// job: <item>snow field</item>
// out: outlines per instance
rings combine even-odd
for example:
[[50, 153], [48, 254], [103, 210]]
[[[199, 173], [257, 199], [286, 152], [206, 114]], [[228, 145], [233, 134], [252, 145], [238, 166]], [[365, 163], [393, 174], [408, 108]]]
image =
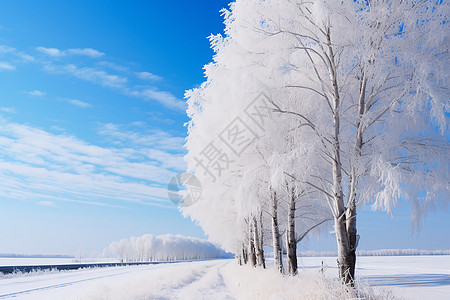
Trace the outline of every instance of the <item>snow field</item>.
[[[369, 284], [377, 296], [381, 294], [385, 295], [391, 293], [401, 299], [450, 299], [450, 255], [433, 255], [431, 256], [373, 256], [357, 257], [357, 262], [356, 277], [360, 284], [365, 285]], [[299, 257], [299, 267], [306, 273], [318, 273], [323, 260], [325, 269], [325, 276], [331, 278], [336, 278], [338, 273], [336, 259], [336, 257]]]
[[[80, 263], [80, 259], [78, 258], [32, 258], [34, 257], [28, 258], [16, 258], [2, 257], [0, 260], [0, 266], [18, 266], [41, 265], [45, 265], [68, 264], [73, 264]], [[120, 259], [111, 257], [107, 258], [103, 257], [89, 258], [81, 257], [81, 263], [86, 264], [89, 263], [103, 263], [116, 262], [120, 262]]]
[[[37, 274], [30, 276], [13, 277], [0, 280], [0, 299], [70, 299], [106, 299], [110, 300], [135, 299], [253, 299], [316, 299], [320, 300], [345, 299], [374, 299], [378, 300], [397, 299], [449, 299], [450, 291], [450, 256], [426, 256], [378, 257], [358, 257], [357, 262], [358, 293], [346, 290], [337, 280], [336, 257], [299, 257], [299, 275], [295, 277], [284, 276], [274, 272], [272, 260], [268, 260], [268, 270], [246, 266], [240, 268], [234, 260], [214, 260], [142, 266], [132, 266], [78, 270]], [[324, 264], [324, 275], [320, 272], [322, 260]]]

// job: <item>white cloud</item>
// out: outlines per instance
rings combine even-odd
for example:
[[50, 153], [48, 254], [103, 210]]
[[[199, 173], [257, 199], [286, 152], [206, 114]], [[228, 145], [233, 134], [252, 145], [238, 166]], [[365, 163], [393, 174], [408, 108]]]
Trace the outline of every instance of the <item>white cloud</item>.
[[[130, 144], [141, 147], [150, 147], [160, 149], [180, 152], [184, 151], [185, 138], [171, 135], [169, 133], [159, 130], [152, 129], [148, 130], [145, 130], [142, 123], [139, 123], [142, 131], [137, 132], [116, 124], [109, 123], [105, 124], [101, 124], [99, 128], [99, 133], [112, 138], [117, 142], [121, 142], [125, 144]], [[136, 126], [138, 122], [134, 122], [130, 125]]]
[[55, 125], [52, 125], [50, 128], [51, 130], [60, 132], [64, 132], [65, 130], [66, 129]]
[[116, 144], [125, 145], [133, 145], [133, 149], [148, 160], [156, 161], [162, 167], [180, 172], [186, 170], [186, 164], [183, 157], [185, 149], [184, 150], [185, 138], [182, 137], [173, 136], [166, 132], [159, 130], [145, 130], [144, 125], [139, 122], [134, 122], [129, 125], [140, 127], [140, 132], [133, 131], [122, 126], [109, 123], [100, 125], [99, 133], [107, 137], [110, 137]]
[[[101, 147], [87, 143], [75, 137], [65, 134], [53, 134], [43, 130], [20, 124], [0, 121], [0, 183], [0, 197], [12, 199], [56, 202], [66, 201], [96, 205], [116, 205], [116, 201], [126, 201], [144, 204], [161, 205], [168, 204], [166, 186], [170, 179], [179, 169], [182, 162], [182, 148], [172, 152], [162, 149], [170, 144], [172, 148], [181, 143], [181, 139], [162, 132], [154, 132], [152, 137], [129, 131], [120, 132], [120, 126], [108, 125], [119, 138], [121, 143], [113, 147]], [[151, 140], [157, 141], [151, 146]], [[132, 135], [128, 139], [125, 135]]]
[[104, 71], [92, 68], [82, 67], [78, 67], [72, 64], [61, 66], [49, 64], [44, 66], [44, 70], [54, 73], [67, 73], [80, 79], [88, 81], [99, 84], [106, 87], [113, 88], [125, 88], [128, 81], [126, 77], [115, 75], [110, 74]]
[[55, 203], [51, 201], [41, 201], [37, 202], [38, 205], [43, 206], [51, 207], [55, 207]]
[[35, 61], [35, 58], [32, 56], [21, 52], [17, 52], [16, 55], [24, 62], [28, 62]]
[[63, 65], [47, 64], [43, 67], [45, 71], [53, 73], [67, 73], [80, 79], [99, 84], [105, 87], [117, 89], [125, 95], [132, 96], [148, 100], [154, 100], [171, 109], [182, 111], [186, 111], [186, 103], [176, 97], [171, 92], [157, 90], [156, 88], [148, 88], [143, 90], [139, 90], [135, 87], [129, 87], [128, 80], [125, 76], [114, 75], [101, 70], [85, 67], [79, 67], [73, 64]]
[[16, 59], [15, 60], [16, 62], [18, 57], [19, 59], [19, 61], [22, 62], [28, 62], [33, 61], [36, 59], [34, 57], [25, 53], [21, 52], [14, 48], [9, 46], [4, 45], [0, 45], [0, 54], [5, 55], [9, 55]]
[[137, 127], [145, 128], [146, 127], [146, 123], [142, 121], [135, 121], [130, 124], [131, 125]]
[[77, 55], [88, 56], [94, 58], [96, 58], [104, 56], [105, 54], [97, 50], [90, 48], [84, 48], [82, 49], [70, 49], [63, 51], [66, 53], [72, 55]]
[[48, 93], [37, 90], [33, 90], [35, 91], [26, 92], [27, 94], [31, 96], [42, 97], [46, 95]]
[[1, 61], [0, 62], [0, 71], [5, 70], [11, 71], [16, 69], [16, 67], [7, 62]]
[[34, 90], [32, 91], [26, 92], [28, 95], [33, 96], [41, 97], [46, 95], [46, 93], [38, 90]]
[[174, 120], [166, 117], [165, 116], [163, 113], [159, 112], [151, 111], [149, 111], [145, 113], [148, 117], [148, 119], [159, 123], [160, 125], [161, 123], [168, 124], [174, 124], [175, 122]]
[[106, 67], [112, 69], [116, 71], [123, 72], [127, 72], [129, 70], [128, 68], [108, 61], [101, 61], [97, 63], [98, 65]]
[[63, 52], [56, 48], [49, 48], [41, 47], [37, 47], [36, 50], [50, 56], [54, 56], [55, 57], [59, 56], [63, 56]]
[[0, 111], [7, 113], [14, 113], [16, 112], [14, 108], [12, 107], [0, 107]]
[[36, 50], [47, 55], [54, 57], [59, 57], [73, 55], [87, 56], [92, 58], [96, 58], [104, 56], [104, 53], [101, 52], [97, 50], [90, 48], [77, 48], [64, 50], [60, 50], [56, 48], [37, 47]]
[[164, 78], [163, 77], [153, 74], [149, 72], [136, 72], [135, 75], [139, 78], [145, 80], [156, 81], [160, 81]]
[[0, 45], [0, 53], [12, 53], [16, 51], [16, 49], [12, 47], [4, 45]]
[[166, 91], [161, 91], [154, 89], [146, 89], [144, 90], [132, 90], [128, 92], [130, 95], [145, 99], [151, 100], [155, 100], [159, 102], [165, 106], [169, 108], [178, 110], [185, 111], [187, 107], [184, 101], [180, 100], [171, 93]]
[[108, 74], [107, 72], [90, 68], [79, 68], [72, 64], [64, 66], [64, 70], [72, 74], [77, 77], [88, 81], [97, 82], [104, 86], [118, 88], [124, 86], [127, 81], [126, 77], [120, 77], [122, 76]]
[[67, 103], [68, 102], [73, 105], [83, 108], [93, 107], [92, 106], [92, 105], [86, 102], [80, 100], [74, 99], [67, 99]]

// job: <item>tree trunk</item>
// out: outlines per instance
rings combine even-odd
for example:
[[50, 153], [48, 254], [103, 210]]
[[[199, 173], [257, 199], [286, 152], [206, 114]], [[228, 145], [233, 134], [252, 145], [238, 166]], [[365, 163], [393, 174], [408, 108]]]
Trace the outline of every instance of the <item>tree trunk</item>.
[[252, 266], [256, 266], [257, 261], [256, 260], [255, 243], [254, 244], [253, 229], [252, 223], [250, 220], [249, 225], [249, 259]]
[[277, 205], [278, 205], [275, 191], [273, 191], [272, 198], [272, 230], [273, 248], [274, 256], [275, 268], [279, 271], [277, 272], [283, 273], [282, 256], [282, 251], [280, 245], [280, 238], [278, 222], [278, 212]]
[[253, 226], [254, 242], [254, 246], [256, 254], [257, 260], [257, 265], [263, 267], [264, 263], [264, 259], [263, 250], [261, 247], [261, 245], [260, 238], [261, 238], [260, 234], [260, 230], [258, 230], [258, 223], [256, 217], [253, 217]]
[[287, 270], [283, 270], [288, 274], [291, 274], [291, 265], [289, 261], [289, 237], [286, 228], [285, 235], [285, 250], [283, 254], [286, 254], [284, 255], [285, 263], [285, 268], [287, 268]]
[[355, 277], [356, 259], [356, 249], [358, 245], [359, 237], [357, 233], [356, 218], [357, 213], [356, 208], [357, 196], [358, 176], [356, 173], [356, 168], [359, 163], [360, 158], [362, 154], [363, 138], [362, 118], [365, 113], [365, 98], [367, 79], [363, 71], [360, 88], [360, 92], [358, 104], [358, 115], [356, 127], [356, 137], [350, 176], [349, 181], [349, 196], [346, 214], [346, 228], [350, 246], [349, 263], [349, 275], [352, 281], [351, 283], [353, 287], [353, 281]]
[[243, 263], [246, 264], [248, 263], [248, 252], [243, 242], [242, 247], [242, 255]]
[[338, 265], [339, 277], [345, 284], [352, 284], [352, 279], [350, 275], [350, 250], [348, 237], [346, 229], [345, 213], [339, 217], [335, 219], [335, 226], [337, 242], [338, 250], [338, 257], [337, 261]]
[[238, 263], [241, 267], [243, 264], [243, 258], [242, 253], [243, 253], [241, 248], [240, 248], [236, 256], [236, 257], [238, 261]]
[[326, 31], [328, 54], [330, 61], [329, 71], [333, 94], [333, 125], [334, 129], [333, 136], [333, 158], [332, 162], [333, 172], [333, 191], [334, 213], [335, 228], [338, 250], [338, 261], [339, 278], [346, 284], [352, 283], [352, 279], [350, 275], [350, 246], [346, 228], [346, 214], [344, 203], [344, 197], [342, 187], [342, 166], [340, 156], [340, 99], [338, 83], [336, 74], [337, 70], [334, 59], [335, 56], [333, 50], [331, 39], [330, 27], [327, 26]]
[[289, 199], [288, 227], [287, 230], [287, 247], [288, 263], [289, 275], [297, 275], [297, 244], [295, 234], [295, 210], [296, 212], [295, 203], [295, 191], [293, 186], [291, 189]]
[[[351, 285], [353, 286], [353, 282], [355, 278], [356, 258], [356, 249], [358, 245], [359, 235], [357, 234], [356, 219], [356, 206], [352, 206], [347, 209], [346, 218], [347, 216], [346, 225], [347, 233], [349, 241], [350, 246], [350, 250], [348, 262], [349, 266], [349, 276], [351, 281]], [[356, 190], [355, 193], [352, 197], [356, 197]]]
[[260, 232], [260, 244], [259, 246], [261, 250], [261, 263], [263, 268], [265, 269], [266, 267], [265, 263], [264, 246], [264, 232], [263, 227], [264, 229], [263, 222], [263, 217], [262, 212], [261, 210], [259, 218]]

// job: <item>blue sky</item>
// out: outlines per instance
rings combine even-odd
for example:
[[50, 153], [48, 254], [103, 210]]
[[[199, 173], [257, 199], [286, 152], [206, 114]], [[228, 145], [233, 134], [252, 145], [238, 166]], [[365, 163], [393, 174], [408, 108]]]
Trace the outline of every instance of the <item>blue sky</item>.
[[[0, 5], [0, 205], [2, 217], [0, 232], [0, 253], [73, 253], [79, 248], [85, 252], [100, 251], [112, 241], [148, 233], [158, 234], [169, 233], [205, 237], [200, 227], [182, 217], [174, 205], [167, 199], [166, 186], [173, 174], [184, 170], [183, 147], [186, 129], [183, 125], [187, 120], [183, 92], [203, 82], [202, 66], [210, 61], [213, 54], [206, 37], [213, 33], [220, 33], [223, 27], [219, 11], [228, 1], [39, 1], [3, 1]], [[399, 248], [450, 249], [450, 215], [448, 210], [429, 214], [428, 220], [418, 238], [411, 235], [409, 225], [409, 206], [395, 210], [396, 219], [364, 208], [360, 216], [361, 249]], [[332, 237], [317, 239], [313, 237], [302, 245], [301, 249], [335, 250], [335, 242]]]

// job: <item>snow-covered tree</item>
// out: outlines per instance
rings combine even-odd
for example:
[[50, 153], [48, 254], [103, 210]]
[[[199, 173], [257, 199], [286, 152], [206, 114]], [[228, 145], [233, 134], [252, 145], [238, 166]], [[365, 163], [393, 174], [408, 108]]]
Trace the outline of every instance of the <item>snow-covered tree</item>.
[[[241, 261], [248, 261], [252, 264], [264, 265], [263, 244], [270, 245], [275, 242], [280, 246], [282, 241], [274, 241], [277, 235], [262, 233], [271, 231], [273, 213], [271, 201], [273, 192], [278, 192], [277, 201], [281, 210], [278, 227], [284, 228], [290, 241], [288, 260], [292, 274], [296, 274], [297, 268], [296, 246], [298, 237], [310, 230], [309, 223], [298, 217], [295, 205], [298, 200], [296, 192], [304, 189], [298, 187], [303, 182], [291, 179], [306, 170], [295, 170], [296, 166], [294, 161], [298, 154], [294, 146], [296, 142], [286, 143], [293, 136], [289, 128], [299, 123], [288, 118], [280, 123], [281, 117], [274, 121], [272, 114], [274, 107], [264, 92], [272, 95], [281, 83], [276, 81], [269, 85], [265, 82], [272, 72], [266, 65], [270, 56], [260, 55], [258, 46], [255, 42], [262, 37], [261, 33], [251, 31], [249, 37], [248, 32], [236, 30], [236, 24], [229, 13], [225, 11], [228, 37], [224, 38], [220, 35], [211, 37], [212, 44], [216, 52], [213, 63], [205, 67], [208, 80], [199, 88], [187, 92], [189, 107], [188, 113], [191, 117], [187, 147], [189, 151], [187, 158], [189, 167], [199, 177], [203, 187], [202, 197], [194, 206], [183, 208], [184, 213], [198, 221], [213, 241], [220, 243], [228, 250], [232, 251], [242, 257]], [[224, 140], [223, 133], [230, 135], [233, 128], [240, 125], [249, 127], [251, 140], [242, 151], [234, 151]], [[295, 222], [301, 224], [299, 236], [295, 233]], [[290, 189], [286, 190], [285, 180], [290, 182]], [[212, 156], [217, 157], [216, 161], [209, 161]], [[287, 133], [278, 134], [280, 130]], [[271, 182], [275, 183], [271, 189]]]
[[[272, 216], [272, 220], [259, 226], [273, 229], [272, 240], [280, 235], [280, 225], [286, 229], [289, 263], [292, 273], [296, 272], [296, 245], [301, 235], [296, 228], [303, 227], [305, 233], [327, 219], [322, 209], [325, 203], [333, 217], [338, 249], [339, 276], [346, 283], [352, 283], [354, 276], [358, 238], [356, 222], [357, 207], [370, 202], [374, 208], [391, 212], [400, 198], [409, 199], [413, 204], [413, 224], [419, 224], [428, 207], [448, 199], [448, 114], [450, 106], [448, 100], [448, 3], [427, 1], [363, 1], [237, 0], [225, 12], [225, 36], [212, 36], [211, 41], [215, 54], [213, 63], [205, 66], [206, 82], [199, 88], [187, 92], [190, 116], [187, 159], [189, 167], [203, 183], [203, 197], [193, 206], [184, 209], [184, 213], [197, 220], [214, 241], [220, 242], [228, 250], [245, 255], [241, 246], [248, 244], [251, 253], [255, 244], [258, 217], [262, 212]], [[244, 132], [245, 147], [236, 150], [229, 142], [234, 128], [234, 141], [240, 138], [237, 133]], [[255, 115], [254, 104], [261, 92], [268, 96], [264, 104], [256, 105], [260, 110]], [[312, 224], [304, 221], [309, 219], [300, 217], [304, 213], [317, 215]], [[281, 200], [287, 201], [286, 210], [280, 214]], [[313, 209], [299, 212], [301, 203]], [[214, 149], [216, 161], [209, 160]]]
[[[256, 3], [263, 18], [258, 27], [269, 36], [282, 35], [284, 42], [279, 44], [289, 52], [278, 69], [287, 74], [285, 88], [295, 90], [298, 105], [293, 107], [291, 103], [282, 103], [277, 107], [278, 112], [290, 114], [302, 120], [306, 129], [314, 131], [321, 142], [313, 144], [330, 166], [328, 174], [314, 172], [309, 175], [322, 179], [321, 186], [308, 182], [329, 198], [335, 220], [340, 276], [346, 282], [351, 282], [354, 276], [358, 238], [356, 227], [356, 208], [361, 203], [374, 200], [373, 204], [375, 208], [391, 211], [400, 197], [409, 198], [419, 207], [444, 198], [448, 190], [448, 147], [446, 140], [448, 104], [448, 35], [446, 34], [448, 5], [426, 1], [371, 1], [367, 2], [341, 1], [315, 1], [311, 2], [293, 1]], [[423, 199], [418, 199], [422, 192], [426, 195]], [[414, 210], [414, 216], [420, 215]]]

